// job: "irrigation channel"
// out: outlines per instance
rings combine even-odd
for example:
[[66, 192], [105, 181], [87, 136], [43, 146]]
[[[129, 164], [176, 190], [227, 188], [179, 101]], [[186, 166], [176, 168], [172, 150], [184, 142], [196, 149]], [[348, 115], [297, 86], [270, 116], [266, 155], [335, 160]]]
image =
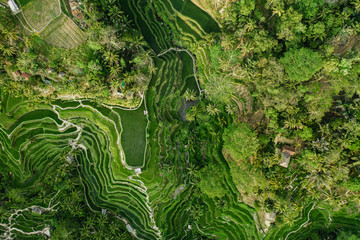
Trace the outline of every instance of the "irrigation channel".
[[[232, 180], [229, 169], [218, 145], [209, 155], [224, 171], [223, 185], [227, 187], [228, 193], [223, 199], [212, 199], [203, 194], [195, 187], [183, 173], [192, 154], [186, 151], [185, 143], [181, 141], [183, 122], [178, 113], [183, 103], [181, 95], [189, 88], [199, 93], [200, 89], [195, 73], [195, 57], [187, 50], [173, 45], [171, 37], [172, 31], [176, 31], [183, 36], [184, 41], [191, 43], [202, 39], [210, 32], [219, 31], [219, 27], [213, 19], [189, 0], [118, 0], [118, 4], [138, 28], [155, 53], [154, 61], [157, 71], [151, 80], [142, 102], [137, 109], [127, 110], [117, 106], [109, 106], [98, 104], [91, 100], [55, 101], [49, 104], [13, 98], [1, 91], [0, 134], [0, 163], [12, 172], [16, 187], [26, 189], [42, 180], [47, 173], [59, 167], [58, 163], [65, 152], [67, 161], [74, 161], [83, 185], [88, 206], [95, 211], [101, 212], [105, 209], [117, 214], [118, 218], [126, 223], [133, 236], [139, 239], [198, 239], [202, 236], [207, 236], [212, 239], [243, 239], [250, 240], [263, 239], [255, 210], [240, 201], [238, 192]], [[8, 222], [0, 223], [0, 231], [4, 230], [11, 236], [20, 238], [25, 236], [51, 234], [51, 221], [47, 214], [34, 216], [27, 210], [33, 206], [28, 208], [15, 210], [9, 215]], [[269, 239], [280, 239], [287, 236], [287, 240], [299, 238], [315, 218], [322, 224], [332, 218], [331, 225], [335, 222], [346, 223], [349, 219], [344, 219], [320, 209], [308, 207], [294, 225], [272, 231], [264, 238]], [[60, 204], [57, 197], [61, 192], [54, 192], [51, 204], [37, 208], [52, 211]], [[167, 172], [159, 171], [160, 164], [163, 168], [167, 162]], [[208, 140], [211, 144], [212, 135], [208, 133]], [[141, 173], [133, 169], [141, 168]], [[195, 56], [204, 59], [205, 56]]]

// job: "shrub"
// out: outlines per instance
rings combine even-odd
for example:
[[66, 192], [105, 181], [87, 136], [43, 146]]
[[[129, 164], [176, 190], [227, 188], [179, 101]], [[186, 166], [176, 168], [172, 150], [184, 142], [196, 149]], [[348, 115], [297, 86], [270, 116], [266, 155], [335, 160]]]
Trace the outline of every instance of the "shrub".
[[224, 132], [223, 138], [224, 142], [224, 148], [232, 157], [236, 162], [243, 161], [256, 153], [260, 146], [259, 141], [255, 132], [250, 128], [248, 124], [244, 123], [241, 123], [237, 125], [230, 125]]
[[299, 49], [291, 49], [283, 55], [285, 56], [279, 60], [284, 66], [286, 72], [291, 80], [297, 82], [301, 82], [309, 80], [311, 76], [322, 68], [322, 58], [318, 53], [314, 52], [310, 49], [306, 48]]

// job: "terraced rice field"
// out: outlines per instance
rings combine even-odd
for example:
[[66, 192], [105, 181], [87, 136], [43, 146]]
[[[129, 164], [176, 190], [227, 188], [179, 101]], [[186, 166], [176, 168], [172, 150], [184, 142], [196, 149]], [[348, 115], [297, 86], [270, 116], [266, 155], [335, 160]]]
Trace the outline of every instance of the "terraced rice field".
[[[22, 115], [22, 111], [26, 106], [26, 101], [20, 100], [14, 101], [8, 96], [2, 95], [2, 108], [8, 114], [1, 114], [0, 140], [1, 144], [0, 158], [3, 165], [10, 169], [16, 177], [16, 185], [21, 188], [26, 188], [43, 179], [47, 172], [52, 171], [57, 167], [56, 160], [65, 152], [76, 157], [79, 174], [84, 185], [84, 189], [89, 207], [96, 211], [100, 211], [104, 208], [113, 211], [127, 220], [133, 228], [137, 229], [137, 235], [145, 239], [153, 239], [158, 237], [160, 233], [156, 228], [152, 215], [152, 209], [148, 202], [146, 188], [126, 163], [121, 144], [121, 119], [122, 111], [115, 111], [108, 107], [100, 107], [89, 101], [56, 102], [49, 105], [41, 105], [35, 110]], [[139, 144], [138, 148], [146, 148]]]
[[358, 231], [360, 224], [360, 214], [352, 215], [347, 213], [343, 211], [338, 212], [334, 212], [330, 209], [319, 206], [313, 202], [307, 206], [303, 211], [301, 215], [292, 225], [286, 225], [280, 228], [274, 228], [270, 230], [264, 238], [264, 239], [269, 240], [275, 239], [284, 240], [309, 239], [315, 239], [314, 234], [316, 235], [320, 230], [324, 232], [328, 232], [335, 231], [341, 229], [345, 229], [353, 231]]
[[47, 43], [53, 46], [69, 49], [73, 48], [77, 46], [83, 42], [86, 38], [84, 33], [69, 17], [64, 14], [62, 14], [50, 23], [47, 27], [41, 34]]
[[[222, 199], [212, 199], [198, 193], [198, 189], [182, 174], [187, 165], [187, 159], [192, 157], [191, 153], [185, 151], [185, 143], [181, 141], [182, 128], [184, 124], [178, 113], [182, 103], [181, 96], [188, 88], [200, 93], [195, 77], [192, 57], [185, 51], [168, 50], [174, 47], [170, 37], [169, 27], [158, 18], [162, 14], [168, 15], [178, 32], [184, 33], [184, 39], [190, 42], [203, 37], [209, 32], [218, 30], [216, 23], [204, 12], [188, 1], [164, 0], [152, 4], [146, 0], [119, 0], [118, 4], [140, 30], [156, 54], [154, 62], [158, 70], [151, 80], [143, 102], [137, 110], [124, 110], [117, 106], [109, 106], [99, 105], [90, 100], [56, 101], [51, 103], [31, 102], [25, 99], [15, 99], [3, 93], [1, 94], [0, 135], [0, 163], [13, 172], [17, 186], [25, 189], [40, 181], [49, 172], [57, 167], [55, 159], [59, 159], [65, 152], [75, 157], [78, 172], [84, 187], [88, 206], [95, 211], [107, 209], [126, 220], [135, 231], [135, 235], [141, 239], [194, 239], [204, 235], [212, 239], [263, 239], [256, 211], [238, 200], [238, 192], [231, 178], [230, 170], [221, 152], [221, 146], [216, 147], [209, 154], [217, 164], [224, 169], [223, 185], [227, 187], [229, 193]], [[308, 229], [303, 226], [304, 222], [314, 219], [320, 224], [329, 224], [329, 217], [325, 211], [309, 206], [295, 225], [271, 230], [265, 239], [301, 239]], [[23, 231], [43, 231], [50, 222], [51, 215], [36, 216], [24, 210], [15, 221]], [[45, 38], [54, 43], [67, 47], [66, 42], [57, 39], [69, 39], [73, 45], [78, 41], [70, 33], [64, 37], [56, 29], [61, 28], [60, 32], [72, 27], [65, 16], [60, 16], [51, 27], [52, 31], [45, 30]], [[159, 171], [160, 160], [169, 162], [171, 167], [166, 175]], [[340, 216], [331, 216], [333, 223], [341, 224], [349, 220]], [[142, 174], [135, 174], [134, 167], [142, 167]], [[194, 210], [199, 212], [198, 218], [194, 218]], [[208, 139], [211, 143], [210, 133]]]

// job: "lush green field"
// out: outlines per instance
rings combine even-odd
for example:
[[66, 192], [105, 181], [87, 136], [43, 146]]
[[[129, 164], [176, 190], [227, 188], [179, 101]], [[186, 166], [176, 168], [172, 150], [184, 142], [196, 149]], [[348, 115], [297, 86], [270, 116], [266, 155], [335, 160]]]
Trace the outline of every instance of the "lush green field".
[[48, 24], [58, 16], [61, 14], [61, 10], [60, 3], [59, 1], [47, 0], [34, 0], [24, 6], [23, 9], [23, 13], [28, 22], [36, 31], [40, 31], [44, 29], [47, 25]]
[[[190, 44], [203, 39], [210, 33], [219, 31], [217, 23], [189, 0], [161, 0], [152, 2], [145, 0], [120, 0], [116, 2], [142, 34], [154, 52], [153, 60], [157, 71], [152, 77], [141, 105], [135, 110], [101, 104], [93, 99], [83, 99], [64, 101], [16, 99], [1, 91], [0, 132], [0, 162], [13, 184], [13, 188], [20, 192], [25, 192], [46, 181], [46, 176], [70, 164], [78, 172], [71, 177], [79, 176], [87, 207], [99, 214], [107, 211], [135, 230], [131, 234], [140, 239], [232, 239], [236, 240], [281, 239], [312, 239], [319, 230], [331, 231], [337, 228], [348, 227], [353, 230], [359, 229], [359, 217], [345, 212], [333, 212], [322, 206], [310, 203], [292, 225], [287, 224], [280, 228], [273, 226], [265, 236], [257, 210], [246, 205], [231, 175], [231, 170], [223, 155], [222, 135], [225, 127], [234, 122], [228, 114], [196, 114], [202, 125], [180, 119], [179, 111], [184, 101], [184, 93], [191, 89], [198, 99], [203, 98], [195, 108], [203, 108], [212, 106], [199, 88], [194, 70], [194, 56], [177, 46], [180, 41]], [[49, 226], [50, 232], [57, 228], [51, 220], [55, 212], [49, 202], [39, 202], [42, 207], [50, 206], [44, 215], [32, 214], [29, 209], [19, 210], [13, 225], [6, 223], [9, 218], [0, 218], [0, 231], [8, 233], [19, 239], [30, 237], [11, 228], [15, 226], [25, 232], [44, 237], [44, 232]], [[82, 40], [77, 38], [75, 24], [64, 15], [53, 21], [43, 33], [46, 40], [53, 44], [66, 48], [79, 44]], [[51, 189], [53, 203], [62, 204], [56, 196], [67, 188], [68, 184], [58, 184]], [[207, 63], [206, 49], [198, 49], [196, 58], [203, 64]], [[173, 31], [181, 35], [181, 40], [172, 35]], [[134, 168], [141, 168], [142, 174], [135, 173]], [[206, 178], [210, 184], [202, 184]], [[10, 211], [3, 216], [12, 216]], [[218, 195], [212, 195], [214, 190]]]
[[121, 117], [122, 130], [121, 139], [121, 144], [125, 153], [126, 162], [129, 166], [136, 167], [143, 167], [145, 163], [146, 137], [146, 132], [147, 120], [144, 114], [145, 108], [144, 102], [137, 110], [122, 110], [115, 108], [114, 109]]
[[[62, 102], [58, 101], [48, 105], [43, 105], [43, 110], [35, 110], [22, 115], [22, 110], [28, 108], [25, 102], [19, 99], [15, 101], [4, 93], [2, 97], [1, 132], [1, 145], [0, 158], [5, 167], [15, 175], [14, 185], [24, 190], [33, 186], [46, 177], [47, 173], [56, 169], [59, 162], [65, 161], [64, 154], [74, 156], [78, 165], [78, 169], [84, 188], [89, 207], [94, 210], [108, 209], [124, 217], [138, 231], [138, 235], [147, 238], [153, 238], [158, 232], [152, 228], [151, 219], [149, 215], [150, 210], [146, 203], [146, 193], [138, 182], [134, 180], [129, 180], [129, 176], [133, 175], [133, 171], [124, 167], [121, 157], [120, 137], [121, 133], [121, 119], [118, 113], [114, 112], [110, 108], [100, 107], [90, 101]], [[145, 130], [143, 126], [141, 136], [132, 135], [133, 138], [144, 137]], [[136, 147], [144, 149], [145, 145]], [[143, 157], [138, 163], [142, 165]], [[23, 226], [22, 230], [29, 231]]]
[[34, 0], [17, 0], [15, 1], [19, 6], [24, 7], [25, 6], [32, 1]]

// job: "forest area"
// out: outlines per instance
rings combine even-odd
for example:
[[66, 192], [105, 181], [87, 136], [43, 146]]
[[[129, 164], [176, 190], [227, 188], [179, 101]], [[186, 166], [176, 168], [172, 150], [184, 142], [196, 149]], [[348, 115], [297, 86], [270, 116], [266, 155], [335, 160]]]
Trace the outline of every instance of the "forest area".
[[[358, 213], [360, 196], [360, 163], [359, 159], [360, 145], [360, 43], [359, 39], [360, 1], [251, 0], [247, 1], [235, 1], [225, 9], [221, 17], [222, 32], [214, 34], [204, 41], [189, 47], [193, 51], [200, 47], [208, 49], [209, 62], [199, 67], [200, 76], [205, 93], [211, 102], [211, 108], [202, 109], [209, 114], [215, 110], [219, 120], [225, 115], [231, 115], [232, 123], [227, 124], [222, 135], [223, 143], [223, 153], [229, 165], [232, 177], [245, 202], [262, 211], [277, 213], [276, 223], [292, 223], [304, 207], [310, 202], [326, 203], [333, 209], [338, 210], [346, 207], [350, 213]], [[200, 175], [210, 176], [200, 180], [200, 188], [211, 197], [223, 197], [226, 193], [225, 187], [221, 192], [221, 174], [215, 174], [211, 171], [201, 170]], [[280, 165], [286, 147], [291, 147], [291, 157], [288, 166], [284, 167]], [[199, 108], [193, 108], [189, 110], [197, 124], [207, 124], [199, 116]]]

